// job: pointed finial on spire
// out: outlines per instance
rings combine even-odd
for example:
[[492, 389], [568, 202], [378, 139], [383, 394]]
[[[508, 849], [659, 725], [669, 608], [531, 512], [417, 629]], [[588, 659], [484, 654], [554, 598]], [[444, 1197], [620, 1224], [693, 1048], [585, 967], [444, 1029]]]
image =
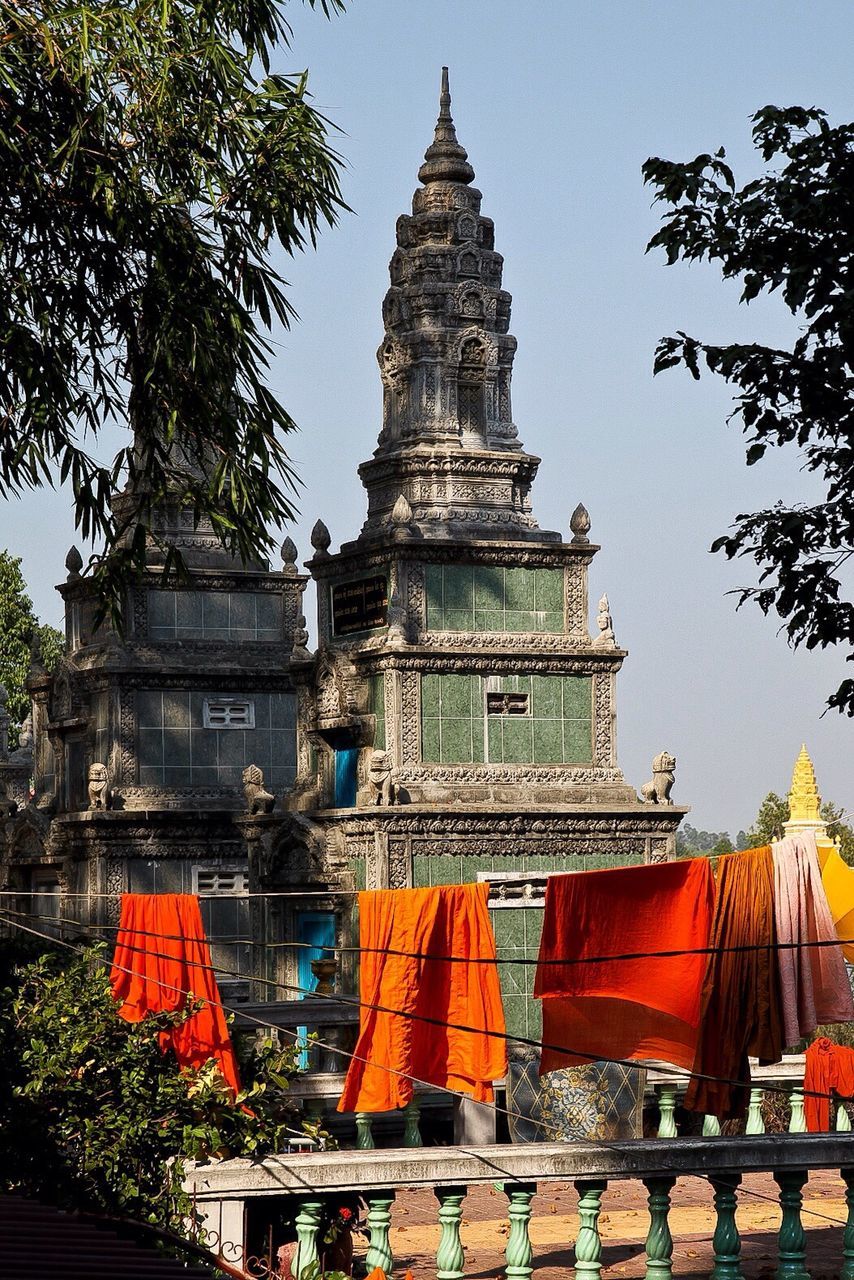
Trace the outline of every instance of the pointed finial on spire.
[[433, 142], [425, 153], [425, 160], [418, 172], [419, 180], [425, 184], [441, 181], [468, 184], [474, 179], [474, 171], [467, 159], [467, 153], [457, 139], [451, 112], [451, 97], [449, 87], [448, 68], [443, 66], [442, 71], [439, 111]]
[[449, 87], [449, 74], [448, 67], [442, 66], [442, 72], [441, 83], [439, 120], [446, 120], [452, 124], [452, 119], [450, 111], [451, 101], [451, 97]]

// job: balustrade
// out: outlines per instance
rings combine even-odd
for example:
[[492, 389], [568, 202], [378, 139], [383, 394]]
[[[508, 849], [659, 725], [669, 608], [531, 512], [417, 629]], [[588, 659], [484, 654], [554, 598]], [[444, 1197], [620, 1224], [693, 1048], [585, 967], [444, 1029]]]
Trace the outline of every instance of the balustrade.
[[[395, 1265], [389, 1236], [396, 1193], [405, 1188], [432, 1188], [438, 1202], [437, 1217], [441, 1228], [436, 1257], [437, 1280], [463, 1280], [465, 1260], [461, 1232], [464, 1199], [470, 1186], [493, 1183], [507, 1196], [510, 1225], [505, 1247], [507, 1280], [531, 1280], [536, 1261], [529, 1230], [534, 1193], [552, 1183], [572, 1183], [577, 1193], [578, 1228], [574, 1244], [576, 1280], [600, 1280], [602, 1248], [599, 1226], [602, 1197], [609, 1185], [629, 1179], [641, 1180], [647, 1192], [649, 1220], [646, 1238], [646, 1280], [670, 1280], [672, 1273], [671, 1192], [680, 1177], [706, 1177], [711, 1185], [715, 1218], [712, 1280], [741, 1280], [740, 1241], [736, 1212], [743, 1174], [770, 1170], [777, 1184], [781, 1214], [776, 1280], [806, 1280], [806, 1235], [801, 1219], [804, 1186], [810, 1169], [839, 1169], [845, 1186], [846, 1221], [837, 1274], [844, 1280], [854, 1280], [854, 1172], [848, 1134], [807, 1135], [802, 1132], [802, 1098], [794, 1097], [790, 1130], [784, 1142], [772, 1135], [657, 1138], [609, 1142], [540, 1143], [465, 1147], [371, 1149], [274, 1156], [259, 1162], [232, 1159], [189, 1168], [186, 1185], [201, 1219], [215, 1229], [217, 1223], [240, 1221], [245, 1204], [256, 1197], [291, 1197], [299, 1203], [294, 1219], [298, 1240], [294, 1274], [317, 1260], [322, 1205], [326, 1196], [357, 1191], [367, 1202], [368, 1264], [391, 1275]], [[671, 1120], [670, 1097], [665, 1098], [666, 1125]]]

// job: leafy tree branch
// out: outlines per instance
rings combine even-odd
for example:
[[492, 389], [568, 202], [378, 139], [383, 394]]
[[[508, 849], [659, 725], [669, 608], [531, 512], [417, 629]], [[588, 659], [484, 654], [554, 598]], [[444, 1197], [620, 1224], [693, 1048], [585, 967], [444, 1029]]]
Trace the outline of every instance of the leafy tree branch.
[[[756, 465], [770, 448], [794, 445], [823, 487], [823, 498], [816, 502], [777, 503], [761, 511], [738, 514], [729, 533], [714, 540], [711, 550], [755, 561], [759, 581], [738, 591], [740, 605], [751, 599], [765, 612], [778, 614], [791, 645], [812, 648], [840, 645], [854, 661], [854, 607], [845, 570], [854, 551], [854, 288], [854, 124], [831, 125], [820, 109], [765, 107], [753, 116], [753, 140], [767, 168], [762, 177], [739, 187], [722, 149], [684, 164], [651, 157], [643, 167], [644, 178], [667, 209], [647, 248], [664, 251], [668, 264], [706, 260], [718, 264], [723, 278], [741, 281], [741, 302], [777, 292], [796, 323], [791, 347], [779, 349], [756, 343], [710, 344], [682, 332], [660, 339], [653, 364], [656, 374], [681, 364], [697, 379], [703, 366], [726, 380], [734, 389], [733, 419], [739, 422], [747, 440], [746, 463]], [[854, 679], [845, 679], [829, 699], [829, 705], [854, 716]]]

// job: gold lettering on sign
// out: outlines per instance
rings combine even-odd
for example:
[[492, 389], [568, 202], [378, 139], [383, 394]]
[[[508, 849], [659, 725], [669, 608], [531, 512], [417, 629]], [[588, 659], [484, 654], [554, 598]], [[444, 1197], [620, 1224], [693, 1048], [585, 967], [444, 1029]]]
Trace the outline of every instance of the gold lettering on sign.
[[387, 625], [388, 591], [386, 575], [378, 575], [372, 577], [334, 585], [331, 590], [333, 634], [342, 635], [379, 628]]

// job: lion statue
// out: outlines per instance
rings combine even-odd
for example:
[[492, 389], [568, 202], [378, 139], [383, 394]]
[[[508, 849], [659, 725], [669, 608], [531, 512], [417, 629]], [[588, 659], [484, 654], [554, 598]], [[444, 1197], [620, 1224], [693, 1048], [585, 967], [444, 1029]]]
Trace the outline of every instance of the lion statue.
[[103, 763], [94, 762], [89, 766], [87, 778], [89, 806], [89, 810], [105, 810], [110, 808], [112, 799], [112, 793], [109, 787], [109, 780], [107, 768]]
[[368, 768], [368, 780], [370, 784], [372, 803], [378, 806], [390, 806], [395, 804], [397, 799], [397, 788], [393, 778], [393, 772], [391, 760], [385, 751], [374, 750], [371, 755]]
[[275, 797], [265, 789], [263, 772], [257, 765], [251, 764], [244, 769], [242, 775], [243, 789], [248, 812], [251, 816], [271, 813], [275, 803]]
[[666, 805], [673, 805], [670, 795], [675, 780], [676, 758], [665, 751], [663, 751], [654, 758], [652, 765], [653, 779], [641, 787], [641, 797], [644, 802]]

